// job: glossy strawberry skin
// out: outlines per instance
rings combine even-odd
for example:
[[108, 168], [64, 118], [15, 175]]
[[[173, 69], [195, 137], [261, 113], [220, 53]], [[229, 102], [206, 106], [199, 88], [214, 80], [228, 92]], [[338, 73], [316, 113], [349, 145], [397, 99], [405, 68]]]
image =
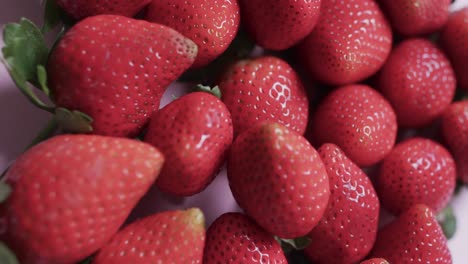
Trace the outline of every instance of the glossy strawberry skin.
[[161, 190], [175, 195], [188, 196], [201, 192], [213, 179], [218, 172], [225, 159], [225, 155], [233, 140], [233, 129], [230, 114], [223, 102], [213, 95], [205, 92], [196, 92], [180, 97], [153, 115], [146, 133], [145, 141], [158, 148], [167, 158], [156, 184]]
[[449, 152], [441, 145], [431, 140], [417, 137], [399, 143], [395, 147], [384, 159], [377, 178], [377, 189], [381, 202], [382, 206], [392, 213], [396, 215], [408, 209], [413, 205], [421, 203], [425, 204], [437, 213], [446, 206], [454, 191], [456, 175], [455, 163]]
[[95, 120], [92, 124], [94, 134], [131, 137], [139, 134], [144, 126], [149, 120], [151, 114], [159, 108], [159, 102], [167, 86], [192, 64], [198, 50], [194, 43], [177, 32], [165, 26], [120, 16], [108, 15], [101, 15], [88, 18], [78, 23], [68, 31], [53, 50], [48, 63], [48, 69], [50, 84], [57, 105], [68, 109], [81, 111], [91, 116]]
[[308, 100], [306, 92], [300, 78], [287, 62], [275, 57], [267, 56], [248, 60], [240, 61], [229, 69], [220, 80], [219, 84], [222, 94], [222, 99], [232, 114], [235, 136], [256, 124], [266, 121], [270, 121], [277, 122], [301, 134], [305, 132], [308, 116]]
[[354, 83], [364, 80], [378, 71], [384, 63], [390, 53], [392, 42], [392, 34], [390, 26], [376, 3], [372, 0], [352, 0], [348, 1], [334, 0], [322, 0], [321, 14], [314, 30], [301, 43], [298, 48], [298, 56], [313, 77], [322, 82], [333, 85], [342, 85]]
[[234, 197], [238, 203], [252, 219], [269, 232], [283, 238], [293, 238], [305, 235], [316, 225], [322, 216], [326, 207], [330, 193], [327, 172], [316, 150], [299, 134], [277, 123], [269, 122], [264, 122], [245, 131], [234, 141], [228, 160], [227, 171], [230, 187]]
[[360, 263], [361, 264], [389, 264], [389, 262], [384, 259], [380, 258], [371, 258], [373, 259], [366, 260]]
[[402, 214], [395, 220], [380, 230], [377, 236], [376, 243], [371, 254], [372, 256], [386, 259], [390, 263], [406, 264], [415, 263], [416, 260], [421, 263], [430, 263], [451, 264], [452, 260], [446, 239], [440, 227], [432, 210], [425, 205], [419, 204], [413, 206]]
[[463, 100], [463, 101], [452, 103], [446, 110], [441, 117], [441, 129], [444, 140], [452, 154], [456, 164], [457, 169], [456, 169], [458, 178], [468, 184], [468, 100]]
[[215, 59], [224, 52], [233, 40], [237, 33], [240, 22], [239, 5], [237, 0], [153, 0], [150, 4], [146, 16], [146, 20], [168, 26], [176, 30], [196, 43], [199, 48], [199, 52], [195, 61], [192, 67], [201, 67], [206, 65]]
[[336, 89], [322, 101], [313, 117], [311, 127], [311, 131], [309, 138], [313, 143], [319, 146], [325, 143], [333, 143], [339, 146], [353, 162], [360, 166], [370, 166], [382, 160], [390, 151], [393, 147], [396, 139], [397, 125], [395, 112], [385, 98], [369, 86], [361, 85], [349, 85]]
[[124, 16], [131, 17], [135, 15], [148, 4], [149, 4], [151, 0], [72, 0], [74, 1], [66, 0], [57, 0], [57, 4], [63, 8], [65, 12], [66, 12], [74, 18], [77, 19], [81, 19], [86, 17], [104, 14], [109, 14], [120, 15]]
[[290, 48], [306, 37], [312, 31], [318, 20], [320, 10], [321, 0], [301, 1], [279, 0], [274, 1], [266, 0], [239, 0], [243, 17], [242, 18], [246, 29], [257, 44], [267, 49], [276, 50], [284, 50]]
[[121, 264], [136, 263], [140, 264], [163, 263], [202, 263], [205, 238], [204, 217], [202, 212], [199, 209], [193, 208], [187, 210], [167, 211], [158, 213], [141, 219], [127, 226], [116, 234], [113, 237], [99, 252], [92, 263], [95, 264]]
[[57, 264], [66, 263], [73, 263], [85, 258], [101, 247], [118, 229], [133, 208], [155, 180], [163, 164], [163, 156], [158, 150], [147, 144], [133, 140], [87, 135], [65, 135], [52, 138], [32, 148], [19, 157], [9, 170], [6, 176], [8, 183], [12, 185], [13, 191], [1, 213], [1, 217], [6, 225], [7, 233], [3, 235], [10, 246], [16, 251], [22, 263], [30, 264], [49, 263]]
[[390, 101], [396, 112], [399, 125], [405, 127], [420, 127], [428, 124], [440, 115], [448, 106], [454, 97], [456, 84], [455, 76], [448, 60], [442, 52], [433, 44], [428, 40], [416, 38], [406, 40], [395, 47], [380, 74], [378, 87], [384, 96]]
[[329, 178], [330, 190], [330, 197], [328, 205], [322, 218], [319, 223], [308, 235], [311, 239], [311, 243], [305, 250], [306, 255], [310, 258], [313, 263], [324, 263], [331, 264], [335, 263], [346, 264], [352, 264], [361, 260], [369, 253], [373, 246], [376, 236], [378, 224], [380, 204], [376, 193], [370, 180], [364, 172], [347, 157], [341, 149], [333, 144], [324, 144], [318, 150], [320, 156], [325, 166]]
[[272, 235], [265, 231], [246, 215], [239, 213], [225, 213], [215, 220], [207, 230], [203, 264], [208, 264], [227, 263], [225, 264], [244, 263], [267, 263], [288, 264], [287, 260], [279, 244]]

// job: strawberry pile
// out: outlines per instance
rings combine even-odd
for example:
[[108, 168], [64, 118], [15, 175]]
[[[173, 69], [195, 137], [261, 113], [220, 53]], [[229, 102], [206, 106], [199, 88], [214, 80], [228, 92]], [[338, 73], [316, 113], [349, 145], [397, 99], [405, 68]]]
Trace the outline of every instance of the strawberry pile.
[[[232, 0], [46, 0], [43, 28], [25, 18], [5, 26], [2, 61], [19, 89], [36, 107], [51, 113], [51, 121], [31, 145], [5, 171], [0, 182], [0, 264], [51, 264], [92, 263], [96, 264], [195, 263], [317, 263], [322, 264], [453, 263], [447, 241], [455, 231], [455, 218], [449, 202], [468, 179], [468, 7], [449, 13], [450, 0], [310, 0], [306, 1]], [[182, 208], [158, 212], [143, 217], [134, 212], [144, 195], [155, 188], [172, 197], [189, 197], [203, 192], [225, 166], [231, 193], [241, 210], [222, 214], [212, 223], [206, 223], [204, 212], [197, 208]], [[194, 89], [161, 107], [163, 95], [173, 82], [186, 83]], [[382, 212], [392, 215], [392, 219], [383, 219]]]

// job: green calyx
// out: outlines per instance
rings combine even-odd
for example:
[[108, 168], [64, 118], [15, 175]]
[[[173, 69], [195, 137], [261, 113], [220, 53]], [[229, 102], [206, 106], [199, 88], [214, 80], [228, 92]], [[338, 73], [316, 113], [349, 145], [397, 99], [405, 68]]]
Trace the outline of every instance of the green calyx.
[[456, 218], [454, 214], [452, 206], [448, 206], [445, 208], [438, 214], [437, 219], [447, 239], [451, 239], [455, 234], [456, 233], [457, 223]]
[[11, 250], [2, 242], [0, 242], [0, 263], [5, 264], [19, 264], [19, 262], [18, 260]]
[[311, 242], [311, 239], [307, 236], [302, 236], [304, 237], [300, 237], [292, 239], [286, 239], [275, 237], [276, 240], [280, 243], [282, 248], [285, 253], [289, 253], [295, 250], [302, 250], [309, 246]]
[[220, 99], [221, 99], [221, 91], [219, 87], [220, 86], [215, 86], [211, 88], [210, 86], [205, 86], [200, 84], [196, 86], [195, 91], [202, 92], [206, 92], [211, 94], [215, 96]]
[[[0, 203], [3, 203], [10, 195], [12, 191], [11, 186], [7, 184], [3, 181], [0, 181]], [[2, 262], [0, 262], [0, 263], [4, 263]]]

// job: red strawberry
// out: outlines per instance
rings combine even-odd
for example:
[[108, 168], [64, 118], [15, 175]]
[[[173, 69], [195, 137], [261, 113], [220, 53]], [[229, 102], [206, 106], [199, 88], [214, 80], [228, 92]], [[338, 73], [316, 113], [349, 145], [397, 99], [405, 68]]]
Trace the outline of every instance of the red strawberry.
[[167, 159], [156, 184], [161, 190], [177, 195], [189, 196], [202, 191], [213, 179], [224, 162], [225, 154], [232, 142], [233, 136], [233, 130], [230, 114], [223, 102], [213, 95], [203, 92], [196, 92], [181, 97], [154, 114], [151, 119], [146, 135], [145, 141], [160, 149]]
[[232, 114], [235, 136], [255, 125], [264, 121], [272, 121], [277, 122], [301, 134], [305, 133], [308, 115], [308, 101], [306, 92], [298, 75], [291, 66], [284, 61], [278, 58], [268, 56], [254, 59], [241, 61], [231, 67], [225, 74], [220, 81], [219, 86], [222, 92], [222, 99]]
[[417, 137], [399, 143], [395, 147], [384, 159], [377, 178], [377, 189], [382, 206], [390, 212], [394, 214], [398, 214], [416, 204], [421, 203], [425, 204], [437, 213], [446, 206], [454, 191], [456, 175], [455, 164], [449, 152], [441, 145], [431, 140]]
[[466, 7], [454, 13], [450, 16], [446, 25], [443, 29], [440, 36], [440, 42], [443, 50], [450, 60], [455, 72], [458, 86], [468, 92], [468, 17], [468, 7]]
[[374, 258], [367, 260], [360, 263], [361, 264], [389, 264], [389, 262], [384, 259], [380, 258]]
[[88, 18], [78, 23], [67, 32], [52, 52], [48, 64], [48, 68], [50, 83], [56, 102], [59, 106], [75, 110], [79, 110], [91, 116], [94, 120], [93, 127], [96, 134], [119, 136], [134, 136], [138, 134], [149, 119], [150, 115], [159, 108], [160, 99], [167, 86], [192, 64], [197, 52], [197, 47], [193, 42], [170, 28], [160, 25], [124, 17], [111, 15], [102, 15]]
[[452, 264], [452, 259], [447, 245], [447, 241], [431, 209], [425, 205], [419, 204], [413, 206], [402, 214], [395, 220], [379, 231], [375, 245], [371, 254], [372, 256], [384, 258], [390, 263], [406, 264], [425, 263]]
[[236, 35], [240, 24], [239, 6], [237, 0], [153, 0], [149, 6], [146, 17], [147, 20], [169, 26], [191, 39], [198, 45], [199, 49], [198, 55], [192, 67], [200, 67], [206, 65], [215, 59], [225, 51]]
[[152, 215], [139, 220], [127, 226], [116, 234], [99, 252], [93, 262], [93, 264], [128, 264], [132, 263], [139, 264], [162, 263], [202, 263], [205, 238], [204, 216], [201, 210], [195, 208], [186, 210], [166, 211]]
[[56, 264], [76, 262], [86, 257], [104, 245], [109, 238], [116, 232], [139, 200], [145, 193], [156, 178], [163, 163], [163, 157], [159, 151], [147, 144], [135, 140], [87, 135], [65, 135], [52, 138], [32, 148], [18, 158], [6, 174], [7, 182], [13, 186], [13, 192], [9, 198], [1, 215], [3, 221], [6, 225], [6, 239], [19, 256], [22, 263], [51, 263]]
[[390, 101], [396, 112], [399, 125], [406, 127], [418, 127], [426, 125], [431, 122], [446, 109], [454, 97], [455, 89], [455, 77], [449, 61], [442, 52], [432, 43], [428, 40], [422, 39], [408, 39], [397, 46], [392, 52], [388, 60], [382, 69], [379, 80], [379, 88], [385, 97]]
[[445, 141], [454, 158], [456, 165], [458, 178], [462, 180], [463, 182], [468, 183], [468, 100], [463, 100], [465, 101], [456, 102], [449, 106], [443, 114], [441, 120], [442, 133]]
[[265, 263], [286, 264], [288, 263], [280, 245], [273, 236], [265, 231], [253, 221], [245, 215], [241, 213], [227, 213], [222, 215], [213, 222], [207, 231], [206, 243], [204, 253], [203, 264], [233, 263]]
[[326, 170], [315, 149], [302, 136], [280, 124], [269, 122], [264, 122], [245, 131], [234, 141], [230, 154], [227, 167], [227, 172], [230, 186], [234, 197], [240, 206], [261, 226], [269, 232], [283, 238], [293, 238], [305, 235], [318, 223], [324, 212], [330, 195], [328, 178]]
[[392, 42], [392, 34], [390, 26], [376, 3], [372, 0], [351, 0], [347, 1], [337, 0], [322, 0], [321, 13], [317, 24], [313, 31], [298, 47], [298, 53], [307, 68], [315, 78], [327, 84], [338, 85], [351, 84], [365, 79], [377, 72], [381, 67], [390, 53]]
[[265, 48], [275, 50], [282, 50], [290, 48], [308, 35], [312, 30], [316, 24], [320, 13], [321, 0], [296, 1], [284, 0], [278, 0], [274, 1], [266, 0], [239, 0], [243, 17], [242, 18], [246, 28], [256, 43]]
[[312, 121], [311, 128], [312, 134], [310, 140], [319, 145], [326, 143], [333, 143], [339, 146], [353, 162], [360, 166], [370, 166], [382, 160], [390, 151], [393, 147], [395, 142], [397, 129], [396, 118], [394, 111], [388, 102], [376, 91], [369, 86], [361, 85], [350, 85], [339, 88], [330, 94], [322, 101], [317, 110]]
[[64, 11], [76, 19], [81, 19], [86, 17], [98, 15], [103, 14], [110, 14], [121, 15], [131, 17], [135, 15], [148, 4], [149, 4], [151, 0], [57, 0], [57, 4], [62, 7]]
[[345, 263], [353, 264], [363, 259], [371, 250], [375, 240], [378, 226], [379, 212], [380, 204], [371, 182], [365, 173], [356, 165], [334, 144], [325, 144], [320, 147], [318, 151], [327, 171], [330, 187], [330, 197], [328, 205], [323, 217], [315, 228], [308, 235], [311, 239], [311, 243], [305, 250], [306, 255], [315, 263], [324, 263], [331, 264], [336, 263], [347, 264]]

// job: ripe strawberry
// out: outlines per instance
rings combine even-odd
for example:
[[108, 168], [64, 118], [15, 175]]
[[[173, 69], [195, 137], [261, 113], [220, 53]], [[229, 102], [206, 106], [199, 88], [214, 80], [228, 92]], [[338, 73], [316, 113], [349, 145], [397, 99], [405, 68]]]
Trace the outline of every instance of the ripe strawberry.
[[215, 59], [225, 51], [233, 40], [237, 33], [240, 23], [239, 6], [237, 0], [153, 0], [149, 6], [146, 17], [147, 20], [169, 26], [195, 42], [199, 48], [199, 53], [192, 67], [200, 67], [206, 65]]
[[390, 151], [393, 147], [395, 142], [397, 129], [396, 117], [393, 109], [383, 96], [369, 86], [361, 85], [348, 85], [340, 88], [334, 91], [325, 98], [319, 106], [312, 120], [310, 140], [319, 145], [326, 143], [333, 143], [339, 146], [353, 162], [360, 166], [370, 166], [382, 160]]
[[168, 211], [155, 214], [141, 219], [127, 226], [116, 234], [99, 252], [93, 262], [93, 264], [126, 264], [133, 263], [137, 264], [164, 263], [202, 263], [205, 238], [204, 216], [201, 210], [195, 208], [186, 210]]
[[156, 184], [163, 191], [177, 195], [189, 196], [202, 191], [213, 179], [224, 162], [225, 154], [232, 142], [233, 136], [233, 130], [230, 114], [223, 102], [213, 95], [205, 92], [196, 92], [181, 97], [154, 114], [151, 119], [146, 135], [145, 141], [160, 149], [166, 158], [165, 163]]
[[225, 213], [215, 220], [207, 230], [206, 244], [205, 246], [203, 264], [233, 263], [267, 263], [286, 264], [288, 263], [279, 243], [275, 239], [272, 235], [268, 233], [259, 226], [253, 221], [245, 215], [241, 213]]
[[428, 40], [422, 39], [408, 39], [397, 46], [392, 52], [388, 60], [382, 69], [379, 79], [378, 87], [386, 98], [390, 101], [396, 112], [399, 125], [406, 127], [418, 127], [426, 125], [430, 123], [448, 107], [454, 96], [456, 84], [454, 73], [447, 58], [435, 45]]
[[152, 0], [72, 0], [74, 1], [66, 0], [57, 0], [57, 4], [62, 7], [65, 11], [67, 13], [76, 19], [81, 19], [86, 17], [98, 15], [103, 14], [110, 14], [121, 15], [131, 17], [135, 15]]
[[298, 47], [298, 54], [306, 67], [316, 79], [325, 83], [335, 85], [351, 84], [365, 79], [377, 72], [384, 63], [390, 53], [392, 42], [392, 34], [390, 26], [376, 3], [372, 0], [351, 0], [347, 1], [335, 0], [322, 0], [321, 13], [317, 24], [312, 32]]
[[22, 263], [74, 263], [86, 257], [104, 245], [109, 238], [116, 232], [139, 200], [145, 193], [156, 178], [163, 163], [163, 156], [158, 150], [147, 144], [135, 140], [88, 135], [65, 135], [52, 138], [32, 148], [18, 158], [6, 174], [7, 182], [12, 185], [13, 191], [1, 213], [1, 217], [6, 226], [6, 240], [19, 256]]
[[396, 215], [406, 210], [415, 204], [421, 203], [425, 204], [437, 213], [446, 206], [453, 193], [455, 186], [456, 175], [455, 164], [449, 152], [441, 145], [431, 140], [417, 137], [399, 143], [395, 147], [384, 159], [377, 177], [377, 189], [382, 206], [392, 213]]
[[235, 136], [255, 125], [264, 121], [272, 121], [277, 122], [301, 134], [305, 133], [308, 115], [308, 100], [306, 92], [298, 75], [287, 62], [275, 57], [268, 56], [254, 59], [241, 61], [234, 65], [227, 71], [219, 82], [219, 86], [222, 92], [222, 99], [232, 114]]
[[402, 214], [395, 220], [386, 226], [378, 232], [376, 243], [371, 254], [372, 256], [384, 258], [390, 263], [406, 264], [421, 263], [428, 263], [451, 264], [452, 260], [447, 244], [447, 240], [444, 235], [431, 209], [425, 205], [419, 204], [413, 206]]
[[443, 50], [448, 57], [455, 72], [458, 86], [468, 92], [468, 17], [468, 6], [462, 9], [453, 13], [450, 17], [446, 25], [443, 29], [440, 36], [440, 42]]
[[375, 240], [378, 226], [379, 212], [380, 205], [375, 191], [370, 180], [365, 173], [346, 156], [339, 147], [333, 144], [325, 144], [320, 147], [318, 151], [327, 171], [330, 187], [330, 197], [328, 205], [322, 218], [319, 223], [308, 235], [311, 239], [311, 243], [305, 250], [306, 255], [315, 263], [339, 263], [343, 264], [347, 263], [352, 264], [362, 260], [371, 250]]
[[318, 223], [324, 212], [330, 195], [328, 178], [326, 170], [315, 149], [302, 136], [280, 124], [269, 122], [264, 122], [244, 131], [234, 142], [229, 157], [227, 167], [227, 172], [230, 186], [234, 197], [240, 206], [261, 226], [269, 232], [283, 238], [293, 238], [305, 235]]
[[360, 263], [361, 264], [389, 264], [389, 262], [384, 259], [380, 258], [374, 258], [367, 260]]
[[442, 134], [446, 143], [454, 158], [456, 165], [458, 178], [468, 184], [468, 100], [463, 100], [465, 101], [456, 102], [450, 105], [443, 114], [441, 118], [441, 122]]
[[82, 20], [67, 32], [52, 52], [48, 64], [50, 85], [58, 106], [81, 111], [89, 115], [94, 119], [93, 126], [95, 134], [118, 136], [134, 136], [138, 134], [149, 119], [150, 115], [159, 108], [159, 102], [166, 87], [191, 65], [197, 53], [197, 48], [194, 43], [177, 32], [165, 26], [119, 16], [109, 15], [99, 15]]
[[246, 29], [250, 34], [257, 44], [265, 48], [275, 50], [282, 50], [290, 48], [308, 35], [312, 30], [316, 24], [320, 13], [321, 0], [298, 1], [282, 0], [277, 0], [273, 2], [269, 0], [239, 0], [243, 17], [242, 18], [245, 25]]

